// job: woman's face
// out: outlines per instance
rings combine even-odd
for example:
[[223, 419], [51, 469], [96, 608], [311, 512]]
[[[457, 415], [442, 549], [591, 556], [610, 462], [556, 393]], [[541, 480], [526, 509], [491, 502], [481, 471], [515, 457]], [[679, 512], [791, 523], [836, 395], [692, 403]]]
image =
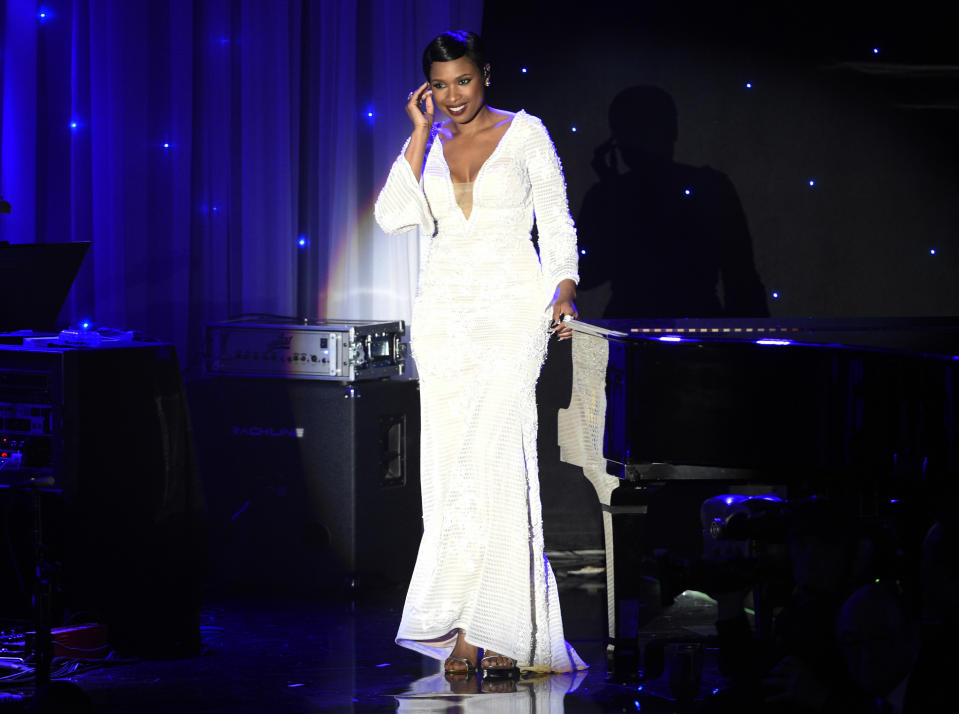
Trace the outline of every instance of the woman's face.
[[481, 70], [465, 56], [455, 60], [442, 62], [433, 62], [430, 68], [430, 84], [435, 105], [458, 124], [465, 124], [471, 121], [483, 107], [485, 103], [484, 78]]

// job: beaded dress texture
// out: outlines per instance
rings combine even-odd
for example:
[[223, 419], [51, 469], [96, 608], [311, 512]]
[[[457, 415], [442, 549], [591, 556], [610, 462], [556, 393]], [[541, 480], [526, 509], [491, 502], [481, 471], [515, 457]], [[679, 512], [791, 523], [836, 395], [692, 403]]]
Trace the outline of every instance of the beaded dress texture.
[[[420, 378], [422, 419], [421, 461], [424, 531], [396, 642], [440, 660], [451, 654], [459, 628], [471, 644], [512, 657], [522, 668], [563, 673], [587, 667], [564, 638], [556, 581], [544, 552], [536, 445], [537, 425], [535, 386], [544, 359], [554, 290], [563, 278], [578, 281], [576, 233], [569, 213], [561, 165], [543, 122], [520, 109], [473, 181], [468, 218], [459, 205], [468, 199], [454, 188], [440, 139], [433, 136], [419, 183], [402, 151], [394, 164], [374, 209], [377, 222], [388, 233], [402, 233], [419, 227], [430, 239], [412, 312], [411, 347]], [[535, 214], [538, 231], [539, 257], [529, 237]]]

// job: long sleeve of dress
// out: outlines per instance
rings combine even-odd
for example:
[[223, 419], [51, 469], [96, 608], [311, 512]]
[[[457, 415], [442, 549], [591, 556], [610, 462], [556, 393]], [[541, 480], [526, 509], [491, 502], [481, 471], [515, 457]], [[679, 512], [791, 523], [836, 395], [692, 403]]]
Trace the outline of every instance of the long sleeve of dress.
[[560, 160], [546, 128], [538, 118], [529, 117], [530, 132], [525, 147], [527, 168], [530, 181], [538, 235], [539, 250], [543, 273], [550, 298], [559, 282], [567, 278], [579, 283], [576, 231], [569, 209], [565, 181]]
[[409, 138], [392, 166], [385, 184], [378, 197], [374, 207], [375, 220], [384, 232], [395, 235], [408, 232], [419, 227], [425, 236], [432, 236], [435, 231], [435, 222], [421, 184], [416, 178], [410, 165], [405, 156], [405, 152], [409, 142]]

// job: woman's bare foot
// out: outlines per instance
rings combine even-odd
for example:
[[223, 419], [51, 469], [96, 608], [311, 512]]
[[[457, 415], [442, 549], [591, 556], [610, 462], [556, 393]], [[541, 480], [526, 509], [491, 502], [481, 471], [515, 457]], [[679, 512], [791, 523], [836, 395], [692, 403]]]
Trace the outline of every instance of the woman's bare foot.
[[470, 674], [475, 672], [478, 660], [478, 648], [466, 642], [464, 631], [458, 630], [457, 639], [451, 655], [447, 659], [444, 665], [446, 673], [463, 674]]

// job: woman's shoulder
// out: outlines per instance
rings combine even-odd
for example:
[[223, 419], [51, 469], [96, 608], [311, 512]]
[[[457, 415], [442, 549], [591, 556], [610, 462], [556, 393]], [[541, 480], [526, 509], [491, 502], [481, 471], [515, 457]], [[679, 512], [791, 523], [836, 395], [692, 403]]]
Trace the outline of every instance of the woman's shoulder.
[[524, 109], [519, 109], [514, 114], [514, 116], [520, 118], [521, 122], [530, 125], [538, 125], [542, 126], [544, 123], [542, 119], [538, 116], [528, 112]]
[[546, 134], [548, 137], [548, 131], [542, 119], [535, 115], [528, 113], [524, 109], [520, 109], [514, 113], [513, 120], [513, 124], [518, 124], [526, 135], [535, 135]]
[[498, 117], [497, 125], [512, 121], [516, 118], [518, 114], [523, 113], [523, 109], [517, 112], [513, 112], [506, 110], [488, 107], [489, 111]]
[[513, 123], [516, 127], [517, 140], [525, 146], [529, 148], [542, 146], [544, 142], [552, 142], [550, 134], [543, 121], [537, 116], [520, 109], [514, 115]]

